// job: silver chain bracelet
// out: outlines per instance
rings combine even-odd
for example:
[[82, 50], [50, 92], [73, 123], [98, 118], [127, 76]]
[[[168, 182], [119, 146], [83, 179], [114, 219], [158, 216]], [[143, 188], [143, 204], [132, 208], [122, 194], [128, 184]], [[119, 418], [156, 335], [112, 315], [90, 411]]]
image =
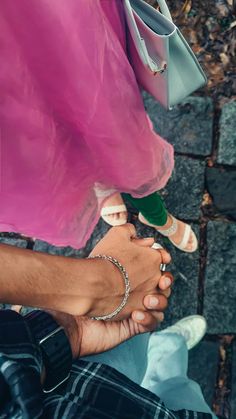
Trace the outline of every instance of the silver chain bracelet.
[[129, 279], [128, 274], [125, 268], [121, 265], [119, 261], [111, 256], [98, 254], [99, 255], [89, 256], [88, 259], [100, 259], [107, 260], [117, 267], [119, 270], [123, 278], [125, 285], [125, 292], [124, 297], [119, 307], [111, 313], [106, 315], [100, 316], [96, 316], [92, 317], [92, 319], [97, 320], [109, 320], [116, 316], [123, 309], [126, 304], [129, 297], [130, 291], [130, 283]]

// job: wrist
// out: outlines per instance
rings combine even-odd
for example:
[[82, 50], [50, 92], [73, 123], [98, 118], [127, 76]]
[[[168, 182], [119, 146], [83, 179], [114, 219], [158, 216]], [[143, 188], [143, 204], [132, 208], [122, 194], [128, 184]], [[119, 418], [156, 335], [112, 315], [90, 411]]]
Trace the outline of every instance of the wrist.
[[80, 354], [80, 350], [81, 344], [82, 333], [80, 333], [79, 326], [76, 321], [74, 316], [69, 314], [53, 311], [49, 310], [51, 311], [47, 311], [60, 326], [63, 327], [65, 333], [67, 337], [70, 344], [72, 354], [73, 358], [74, 359], [78, 358]]
[[117, 316], [127, 303], [129, 297], [130, 291], [130, 283], [127, 271], [126, 270], [120, 263], [119, 261], [111, 256], [110, 256], [103, 254], [99, 254], [91, 256], [89, 258], [96, 259], [110, 262], [110, 263], [119, 270], [120, 274], [121, 275], [124, 282], [125, 291], [124, 294], [123, 298], [120, 304], [116, 309], [109, 313], [92, 317], [96, 320], [110, 320]]
[[41, 377], [44, 381], [43, 386], [44, 392], [50, 392], [67, 380], [70, 374], [72, 362], [72, 353], [70, 343], [64, 329], [63, 325], [59, 324], [57, 320], [49, 313], [39, 310], [33, 310], [33, 311], [25, 315], [24, 318], [27, 323], [36, 344], [41, 352], [43, 364], [43, 369]]
[[116, 266], [114, 266], [109, 260], [100, 259], [94, 258], [96, 259], [88, 259], [90, 266], [89, 272], [93, 274], [90, 279], [92, 282], [92, 287], [91, 302], [90, 307], [87, 313], [88, 317], [93, 317], [97, 315], [105, 314], [114, 310], [120, 303], [124, 295], [125, 289], [121, 274]]

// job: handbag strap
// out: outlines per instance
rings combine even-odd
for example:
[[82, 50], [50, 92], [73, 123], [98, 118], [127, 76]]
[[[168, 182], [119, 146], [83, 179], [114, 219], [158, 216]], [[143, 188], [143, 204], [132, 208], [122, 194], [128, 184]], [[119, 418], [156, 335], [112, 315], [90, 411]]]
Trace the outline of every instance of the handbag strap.
[[158, 3], [161, 11], [164, 16], [172, 22], [173, 21], [172, 18], [170, 11], [167, 4], [165, 0], [157, 0]]

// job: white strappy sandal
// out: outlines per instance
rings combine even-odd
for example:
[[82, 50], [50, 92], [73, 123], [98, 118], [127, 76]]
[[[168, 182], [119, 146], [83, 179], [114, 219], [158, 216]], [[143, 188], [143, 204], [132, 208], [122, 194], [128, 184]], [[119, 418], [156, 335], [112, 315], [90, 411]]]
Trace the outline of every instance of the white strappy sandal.
[[[172, 224], [170, 228], [162, 230], [158, 230], [157, 226], [154, 225], [150, 223], [145, 219], [141, 213], [139, 213], [138, 217], [140, 222], [147, 225], [155, 228], [158, 232], [164, 236], [169, 238], [170, 242], [177, 248], [182, 251], [189, 253], [192, 253], [196, 251], [198, 247], [198, 242], [195, 234], [190, 225], [186, 224], [185, 223], [185, 228], [183, 237], [180, 243], [176, 244], [171, 238], [171, 236], [175, 234], [178, 228], [177, 220], [173, 215], [169, 214], [172, 220]], [[187, 245], [191, 234], [192, 234], [193, 239], [192, 250], [186, 249]]]
[[127, 212], [127, 209], [125, 205], [123, 204], [121, 205], [111, 206], [103, 207], [101, 211], [101, 216], [103, 220], [107, 223], [112, 226], [116, 226], [123, 225], [127, 223], [127, 218], [126, 216], [126, 220], [122, 219], [114, 219], [112, 222], [111, 219], [107, 216], [117, 214], [123, 212]]

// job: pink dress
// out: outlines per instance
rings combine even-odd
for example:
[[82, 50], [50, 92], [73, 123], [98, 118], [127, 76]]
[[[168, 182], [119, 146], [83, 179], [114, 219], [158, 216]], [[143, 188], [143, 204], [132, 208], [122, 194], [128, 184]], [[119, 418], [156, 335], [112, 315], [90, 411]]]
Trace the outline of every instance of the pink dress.
[[165, 185], [173, 169], [173, 151], [170, 145], [153, 132], [145, 111], [136, 80], [126, 54], [124, 17], [121, 0], [1, 0], [0, 15], [0, 93], [0, 231], [19, 232], [48, 241], [57, 245], [70, 245], [76, 248], [83, 246], [91, 234], [97, 222], [104, 195], [97, 192], [97, 185], [108, 194], [115, 190], [126, 192], [140, 198], [161, 188]]

